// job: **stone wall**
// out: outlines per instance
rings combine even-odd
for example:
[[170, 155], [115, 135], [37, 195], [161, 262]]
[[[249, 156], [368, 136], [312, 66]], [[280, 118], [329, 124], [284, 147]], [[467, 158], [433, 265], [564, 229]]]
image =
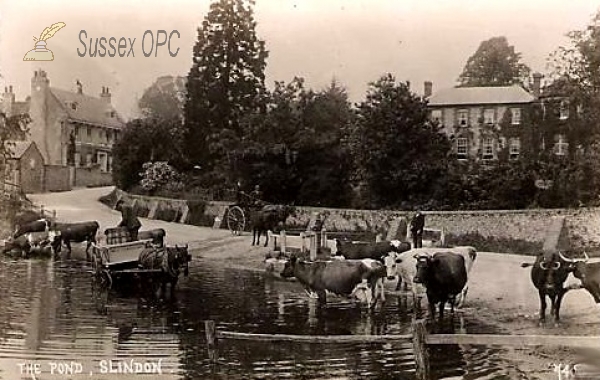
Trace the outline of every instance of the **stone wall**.
[[44, 191], [67, 191], [71, 189], [70, 183], [70, 179], [69, 168], [65, 166], [57, 165], [45, 165]]
[[[470, 233], [476, 233], [484, 237], [513, 239], [542, 244], [555, 216], [564, 216], [573, 248], [600, 248], [600, 208], [581, 208], [579, 209], [543, 209], [475, 211], [425, 211], [425, 227], [432, 229], [443, 229], [446, 235], [464, 235]], [[318, 213], [324, 221], [324, 227], [329, 231], [344, 231], [380, 233], [385, 236], [395, 218], [402, 217], [410, 220], [414, 213], [405, 211], [336, 209], [316, 207], [296, 207], [296, 216], [290, 216], [286, 222], [289, 229], [308, 229]], [[209, 202], [204, 209], [205, 226], [212, 226], [215, 217], [222, 215], [229, 202]], [[139, 199], [138, 206], [149, 207], [151, 202], [158, 202], [155, 198], [129, 195], [118, 190], [116, 191], [123, 196]], [[183, 208], [184, 200], [168, 200], [161, 203], [165, 207]], [[222, 223], [220, 228], [226, 228], [226, 223]]]
[[77, 167], [75, 170], [75, 187], [93, 187], [113, 185], [112, 173], [102, 172], [99, 167]]

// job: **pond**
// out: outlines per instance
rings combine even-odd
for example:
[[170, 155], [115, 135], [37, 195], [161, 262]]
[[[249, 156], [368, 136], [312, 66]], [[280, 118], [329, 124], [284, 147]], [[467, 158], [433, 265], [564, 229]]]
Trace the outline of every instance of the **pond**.
[[[355, 379], [414, 379], [415, 368], [411, 342], [344, 344], [283, 343], [219, 340], [215, 358], [210, 358], [205, 339], [204, 320], [211, 319], [217, 322], [218, 329], [241, 332], [318, 335], [410, 334], [413, 305], [401, 296], [388, 295], [386, 304], [381, 311], [369, 312], [342, 298], [330, 297], [326, 306], [320, 307], [306, 296], [299, 284], [268, 276], [261, 272], [227, 268], [198, 258], [191, 262], [190, 277], [181, 279], [174, 298], [161, 301], [115, 291], [105, 292], [94, 286], [86, 263], [73, 261], [29, 260], [1, 259], [0, 264], [0, 379], [34, 378], [63, 379], [65, 370], [78, 373], [71, 378], [129, 379], [137, 368], [152, 374], [143, 378], [177, 379], [246, 379], [250, 378]], [[467, 346], [439, 346], [430, 350], [433, 379], [473, 379], [503, 378], [502, 350]], [[465, 316], [447, 322], [445, 330], [490, 334], [493, 330], [476, 322], [465, 313], [458, 313]]]

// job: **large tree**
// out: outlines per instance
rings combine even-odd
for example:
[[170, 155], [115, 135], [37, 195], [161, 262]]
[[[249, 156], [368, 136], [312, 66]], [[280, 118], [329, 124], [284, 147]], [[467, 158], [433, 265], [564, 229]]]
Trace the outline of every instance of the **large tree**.
[[266, 92], [264, 82], [267, 53], [264, 42], [257, 37], [253, 9], [253, 1], [237, 0], [219, 0], [211, 4], [209, 12], [198, 31], [198, 39], [193, 48], [193, 61], [187, 83], [187, 97], [184, 109], [187, 151], [191, 165], [201, 165], [204, 171], [223, 173], [231, 170], [232, 153], [240, 150], [252, 116], [263, 109], [264, 99]]
[[360, 173], [359, 179], [367, 188], [367, 207], [401, 206], [403, 202], [415, 205], [427, 203], [435, 189], [434, 183], [446, 169], [447, 158], [450, 147], [447, 137], [439, 131], [439, 126], [429, 121], [426, 101], [411, 92], [407, 84], [397, 83], [390, 73], [371, 84], [365, 101], [358, 105], [357, 124], [353, 131], [350, 144], [357, 160], [357, 166]]
[[482, 42], [477, 50], [468, 60], [463, 70], [458, 79], [459, 86], [464, 87], [495, 86], [505, 86], [517, 84], [526, 85], [530, 72], [530, 68], [521, 62], [521, 53], [516, 52], [514, 46], [510, 45], [504, 36], [492, 38]]
[[149, 87], [145, 90], [141, 98], [138, 103], [138, 106], [142, 112], [143, 116], [156, 119], [171, 120], [178, 119], [183, 121], [183, 109], [186, 97], [186, 87], [185, 89], [186, 78], [169, 76], [161, 76]]

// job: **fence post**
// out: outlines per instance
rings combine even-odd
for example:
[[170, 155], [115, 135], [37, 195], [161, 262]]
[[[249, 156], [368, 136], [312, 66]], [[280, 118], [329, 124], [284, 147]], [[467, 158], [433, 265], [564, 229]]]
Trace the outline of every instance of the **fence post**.
[[303, 253], [303, 255], [306, 251], [306, 247], [305, 240], [306, 236], [305, 232], [301, 232], [300, 234], [301, 242], [301, 253]]
[[317, 248], [318, 250], [317, 243], [317, 232], [313, 232], [310, 236], [310, 259], [311, 261], [315, 261], [317, 256]]
[[286, 252], [286, 234], [285, 230], [281, 230], [283, 231], [280, 231], [280, 250], [281, 254], [285, 254]]
[[413, 331], [413, 347], [416, 364], [416, 380], [425, 380], [429, 379], [429, 360], [426, 341], [426, 337], [427, 333], [424, 320], [418, 320], [414, 319], [412, 323]]
[[216, 337], [216, 329], [214, 320], [205, 320], [205, 332], [207, 344], [208, 354], [209, 360], [212, 362], [217, 362]]

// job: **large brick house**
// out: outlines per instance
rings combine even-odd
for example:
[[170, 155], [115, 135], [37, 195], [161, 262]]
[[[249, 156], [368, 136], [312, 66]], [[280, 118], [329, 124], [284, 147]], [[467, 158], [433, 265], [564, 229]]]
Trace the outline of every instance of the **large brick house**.
[[437, 121], [442, 127], [443, 132], [452, 140], [454, 152], [458, 159], [466, 159], [470, 157], [477, 157], [485, 161], [497, 159], [500, 150], [508, 147], [510, 159], [518, 159], [521, 148], [521, 140], [516, 137], [506, 139], [495, 133], [499, 128], [501, 122], [509, 123], [513, 126], [517, 127], [522, 124], [522, 116], [526, 108], [530, 106], [537, 101], [539, 94], [540, 77], [536, 76], [534, 82], [534, 89], [533, 94], [518, 86], [490, 87], [461, 87], [445, 89], [432, 95], [430, 82], [426, 82], [425, 89], [431, 119]]
[[103, 88], [98, 97], [84, 94], [82, 84], [77, 81], [77, 91], [73, 92], [50, 87], [50, 82], [46, 72], [38, 69], [31, 80], [31, 96], [29, 102], [29, 114], [31, 118], [30, 131], [30, 139], [36, 143], [42, 154], [47, 165], [57, 165], [64, 166], [70, 163], [68, 152], [74, 140], [74, 165], [86, 167], [96, 166], [103, 172], [110, 172], [112, 168], [112, 146], [125, 124], [111, 104], [111, 95], [108, 88]]

